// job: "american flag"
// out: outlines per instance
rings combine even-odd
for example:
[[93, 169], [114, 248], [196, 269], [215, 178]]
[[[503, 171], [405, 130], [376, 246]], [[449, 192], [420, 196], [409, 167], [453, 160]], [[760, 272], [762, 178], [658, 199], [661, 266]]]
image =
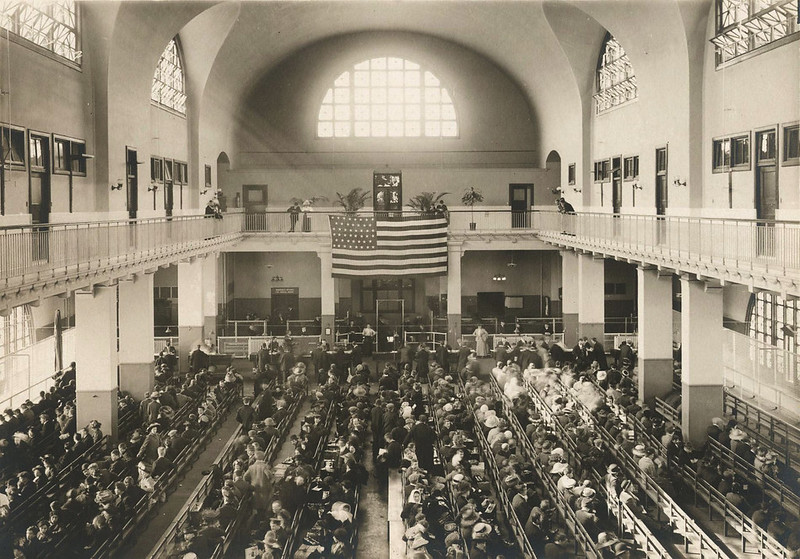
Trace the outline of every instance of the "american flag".
[[340, 277], [365, 276], [443, 275], [447, 273], [447, 221], [442, 217], [412, 217], [399, 219], [368, 216], [332, 215], [330, 219], [333, 276]]

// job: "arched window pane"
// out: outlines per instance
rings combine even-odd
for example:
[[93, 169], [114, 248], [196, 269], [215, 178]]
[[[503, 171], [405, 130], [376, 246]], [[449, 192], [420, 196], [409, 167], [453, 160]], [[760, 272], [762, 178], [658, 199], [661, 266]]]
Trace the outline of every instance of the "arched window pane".
[[[352, 68], [341, 73], [334, 81], [334, 87], [327, 90], [319, 110], [317, 135], [324, 138], [353, 136], [358, 137], [458, 137], [458, 126], [456, 112], [451, 96], [434, 74], [421, 68], [419, 64], [395, 57], [379, 57], [357, 63]], [[332, 120], [332, 126], [326, 126]]]
[[73, 62], [80, 63], [82, 54], [78, 47], [78, 40], [77, 9], [75, 0], [55, 0], [36, 2], [28, 0], [4, 0], [0, 5], [0, 26], [17, 35], [37, 45]]
[[600, 114], [615, 107], [636, 99], [639, 95], [634, 71], [626, 53], [620, 43], [612, 36], [607, 34], [598, 62], [596, 85], [597, 92], [594, 97], [595, 101], [596, 114]]
[[151, 91], [151, 99], [156, 103], [185, 115], [186, 110], [185, 78], [178, 46], [176, 39], [171, 39], [161, 56], [154, 73], [153, 84]]

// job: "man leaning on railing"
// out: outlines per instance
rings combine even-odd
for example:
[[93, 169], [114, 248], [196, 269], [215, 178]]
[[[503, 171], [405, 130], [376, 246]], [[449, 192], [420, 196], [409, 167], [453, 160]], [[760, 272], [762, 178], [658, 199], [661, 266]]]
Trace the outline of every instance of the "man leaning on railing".
[[[576, 215], [576, 212], [573, 206], [562, 196], [556, 200], [556, 203], [559, 213], [563, 215]], [[561, 229], [563, 234], [574, 234], [569, 231], [571, 223], [571, 219], [562, 217], [561, 220], [562, 225]]]

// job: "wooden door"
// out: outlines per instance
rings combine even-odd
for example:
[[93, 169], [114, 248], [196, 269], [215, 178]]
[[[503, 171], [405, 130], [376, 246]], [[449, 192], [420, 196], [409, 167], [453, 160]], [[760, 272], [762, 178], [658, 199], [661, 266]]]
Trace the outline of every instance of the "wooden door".
[[268, 191], [267, 185], [243, 185], [243, 191], [242, 195], [245, 212], [250, 213], [262, 213], [266, 211], [268, 199], [267, 197]]
[[622, 201], [622, 180], [621, 157], [617, 157], [612, 159], [612, 202], [613, 212], [616, 216], [620, 213]]
[[668, 174], [667, 148], [656, 149], [656, 174], [655, 183], [656, 187], [655, 194], [656, 215], [665, 215], [668, 204], [667, 180]]
[[174, 205], [174, 174], [173, 176], [174, 168], [173, 161], [165, 158], [164, 163], [164, 207], [167, 218], [168, 217], [172, 216]]
[[30, 197], [29, 208], [32, 224], [48, 224], [51, 207], [50, 152], [48, 136], [42, 136], [31, 133], [29, 139], [30, 185]]
[[774, 221], [779, 202], [776, 148], [776, 129], [756, 132], [756, 143], [755, 203], [757, 214], [757, 219]]
[[136, 219], [138, 211], [138, 164], [137, 160], [138, 154], [136, 150], [131, 148], [126, 148], [126, 196], [128, 213], [130, 219]]
[[477, 292], [477, 312], [480, 317], [490, 317], [503, 318], [505, 314], [505, 292]]

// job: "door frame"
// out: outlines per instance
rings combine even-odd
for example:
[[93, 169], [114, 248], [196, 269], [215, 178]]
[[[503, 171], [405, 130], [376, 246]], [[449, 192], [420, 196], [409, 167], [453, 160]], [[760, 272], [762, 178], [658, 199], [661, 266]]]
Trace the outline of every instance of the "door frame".
[[[138, 210], [139, 178], [139, 171], [138, 150], [135, 146], [126, 145], [125, 150], [125, 175], [126, 197], [126, 209], [129, 219], [136, 219], [138, 216]], [[135, 187], [133, 193], [131, 190], [132, 185]], [[133, 161], [131, 161], [131, 154], [133, 154]], [[133, 201], [134, 208], [131, 207]], [[134, 181], [130, 180], [132, 176]], [[131, 173], [132, 169], [135, 172]]]
[[515, 189], [522, 189], [524, 186], [525, 196], [525, 206], [523, 224], [524, 222], [524, 227], [530, 227], [530, 212], [534, 204], [534, 183], [530, 182], [531, 183], [509, 183], [509, 208], [512, 212], [512, 227], [514, 227], [513, 211], [514, 193]]
[[[622, 154], [611, 156], [611, 174], [612, 196], [612, 213], [619, 215], [621, 211], [623, 200], [622, 201], [623, 193], [622, 189], [623, 179], [623, 162], [624, 160]], [[615, 206], [614, 204], [617, 199], [617, 193], [618, 195], [619, 206]], [[615, 168], [615, 161], [618, 163]]]
[[242, 195], [242, 207], [247, 213], [248, 199], [246, 193], [250, 190], [255, 190], [260, 189], [263, 194], [263, 202], [257, 205], [263, 205], [268, 210], [268, 196], [269, 192], [268, 188], [268, 184], [243, 184], [241, 188], [242, 188], [241, 197]]
[[[669, 160], [669, 155], [668, 144], [655, 148], [654, 169], [655, 185], [654, 198], [656, 215], [666, 215], [666, 211], [668, 207], [668, 202], [669, 198], [668, 194]], [[663, 172], [664, 181], [663, 194], [663, 212], [659, 214], [659, 197], [658, 180], [662, 172], [658, 170], [658, 152], [663, 149], [665, 156], [665, 169]]]
[[[47, 219], [43, 221], [40, 220], [36, 223], [45, 224], [50, 222], [50, 217], [52, 206], [52, 134], [31, 129], [29, 129], [25, 148], [26, 164], [28, 172], [28, 212], [31, 216], [31, 221], [33, 222], [32, 206], [33, 180], [33, 174], [42, 175], [42, 181], [41, 202], [40, 207], [46, 205], [47, 209], [46, 213]], [[30, 164], [30, 142], [32, 137], [36, 137], [42, 139], [43, 152], [42, 155], [43, 171], [34, 171]], [[39, 217], [43, 213], [39, 211]]]
[[[775, 173], [776, 203], [775, 210], [778, 210], [780, 206], [780, 188], [779, 171], [780, 167], [779, 163], [781, 156], [780, 151], [779, 124], [769, 126], [753, 130], [753, 149], [752, 158], [754, 173], [754, 208], [756, 212], [756, 219], [763, 219], [760, 214], [761, 198], [760, 167], [774, 167]], [[771, 132], [775, 134], [775, 157], [772, 163], [760, 165], [758, 157], [759, 151], [758, 147], [761, 134]]]

